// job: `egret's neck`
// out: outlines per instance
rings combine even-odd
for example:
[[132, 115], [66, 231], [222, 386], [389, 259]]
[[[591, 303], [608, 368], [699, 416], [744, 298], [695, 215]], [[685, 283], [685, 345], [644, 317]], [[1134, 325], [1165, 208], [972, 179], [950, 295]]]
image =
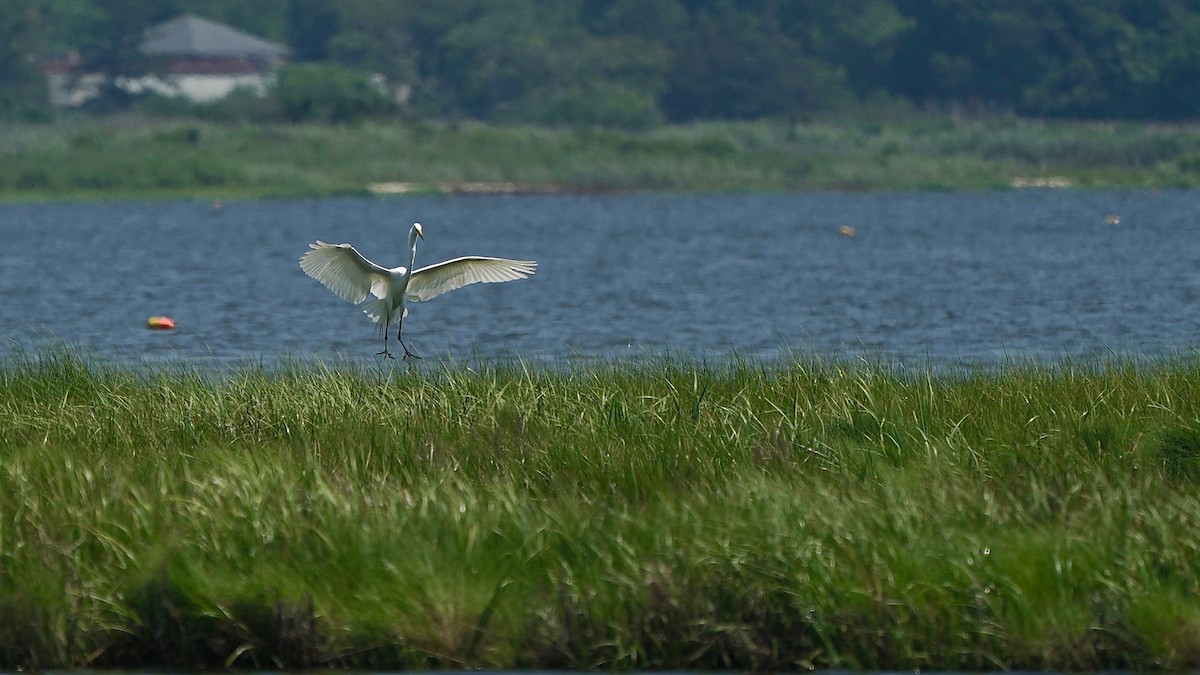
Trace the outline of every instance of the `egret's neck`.
[[409, 240], [410, 256], [408, 268], [411, 270], [415, 261], [416, 248], [418, 239], [418, 237], [414, 234], [409, 236]]

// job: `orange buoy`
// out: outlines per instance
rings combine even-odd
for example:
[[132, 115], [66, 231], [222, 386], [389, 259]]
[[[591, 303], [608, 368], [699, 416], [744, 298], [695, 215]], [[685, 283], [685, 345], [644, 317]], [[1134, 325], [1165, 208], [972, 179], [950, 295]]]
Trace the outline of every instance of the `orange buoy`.
[[159, 330], [169, 330], [175, 328], [175, 322], [172, 318], [165, 316], [150, 316], [147, 322], [147, 328]]

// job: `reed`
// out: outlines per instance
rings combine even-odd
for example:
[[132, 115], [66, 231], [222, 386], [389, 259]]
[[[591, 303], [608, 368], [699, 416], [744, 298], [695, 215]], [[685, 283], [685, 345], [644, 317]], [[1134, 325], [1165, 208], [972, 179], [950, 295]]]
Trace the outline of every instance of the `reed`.
[[366, 193], [374, 183], [409, 183], [419, 191], [435, 191], [484, 182], [530, 191], [782, 191], [828, 189], [995, 189], [1040, 179], [1093, 188], [1194, 187], [1200, 184], [1200, 138], [1194, 126], [1149, 126], [1055, 123], [1005, 118], [962, 120], [931, 114], [898, 113], [882, 120], [850, 116], [835, 120], [727, 122], [665, 127], [644, 132], [377, 121], [356, 126], [261, 124], [127, 116], [94, 119], [65, 117], [50, 125], [12, 124], [0, 130], [0, 199], [211, 196], [216, 197], [312, 196]]
[[506, 668], [943, 669], [1182, 669], [1200, 666], [1200, 496], [1200, 362], [1185, 354], [1167, 362], [1001, 366], [995, 369], [929, 372], [882, 364], [829, 362], [801, 357], [781, 363], [699, 363], [667, 358], [566, 369], [503, 364], [418, 369], [307, 364], [213, 375], [180, 370], [103, 368], [69, 352], [13, 358], [0, 368], [0, 667]]

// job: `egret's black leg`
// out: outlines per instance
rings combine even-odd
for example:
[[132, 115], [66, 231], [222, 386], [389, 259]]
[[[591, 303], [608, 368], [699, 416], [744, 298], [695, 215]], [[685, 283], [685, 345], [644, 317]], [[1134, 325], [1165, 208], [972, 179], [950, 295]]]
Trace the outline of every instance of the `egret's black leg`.
[[385, 327], [383, 331], [384, 339], [384, 347], [383, 351], [377, 353], [377, 355], [383, 355], [387, 358], [395, 358], [388, 349], [388, 330], [390, 326], [390, 317], [385, 317]]
[[403, 317], [402, 315], [398, 322], [397, 340], [404, 350], [404, 359], [413, 358], [420, 360], [421, 357], [410, 351], [401, 338]]

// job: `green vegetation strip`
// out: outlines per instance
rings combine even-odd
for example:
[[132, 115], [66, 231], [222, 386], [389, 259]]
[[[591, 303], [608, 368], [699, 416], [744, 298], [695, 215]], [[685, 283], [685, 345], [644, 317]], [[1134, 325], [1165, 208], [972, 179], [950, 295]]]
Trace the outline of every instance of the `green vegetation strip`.
[[1200, 360], [1186, 355], [1168, 362], [1006, 367], [935, 374], [867, 363], [701, 364], [668, 359], [563, 370], [504, 365], [426, 371], [304, 364], [273, 371], [254, 369], [218, 376], [99, 367], [73, 355], [41, 354], [0, 365], [0, 668], [128, 667], [576, 668], [1131, 669], [1200, 667]]
[[942, 116], [898, 113], [879, 122], [868, 115], [831, 121], [714, 123], [659, 128], [644, 132], [503, 126], [372, 122], [354, 126], [220, 123], [138, 117], [66, 118], [48, 125], [16, 124], [0, 127], [0, 199], [193, 197], [240, 198], [366, 194], [377, 184], [410, 192], [574, 191], [783, 191], [845, 189], [1002, 189], [1012, 187], [1149, 188], [1200, 186], [1200, 135], [1194, 125], [1162, 126], [1038, 122], [1011, 118], [962, 121]]

